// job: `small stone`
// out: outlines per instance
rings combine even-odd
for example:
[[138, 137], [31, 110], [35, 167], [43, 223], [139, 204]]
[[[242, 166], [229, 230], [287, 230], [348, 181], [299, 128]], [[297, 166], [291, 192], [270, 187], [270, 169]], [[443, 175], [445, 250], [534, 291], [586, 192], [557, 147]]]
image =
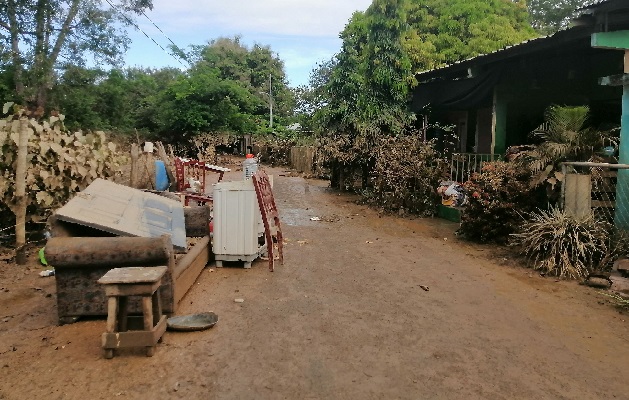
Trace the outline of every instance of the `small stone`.
[[244, 303], [244, 299], [240, 298], [238, 298], [234, 300], [234, 302], [239, 303]]

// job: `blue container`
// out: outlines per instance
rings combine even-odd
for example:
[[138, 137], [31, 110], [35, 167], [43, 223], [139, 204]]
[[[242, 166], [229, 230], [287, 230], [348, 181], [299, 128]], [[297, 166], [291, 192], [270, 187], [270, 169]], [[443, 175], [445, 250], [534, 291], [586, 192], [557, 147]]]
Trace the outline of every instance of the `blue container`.
[[164, 162], [160, 160], [156, 160], [155, 162], [156, 180], [155, 178], [156, 186], [156, 190], [163, 191], [167, 190], [169, 188], [170, 184], [166, 170]]

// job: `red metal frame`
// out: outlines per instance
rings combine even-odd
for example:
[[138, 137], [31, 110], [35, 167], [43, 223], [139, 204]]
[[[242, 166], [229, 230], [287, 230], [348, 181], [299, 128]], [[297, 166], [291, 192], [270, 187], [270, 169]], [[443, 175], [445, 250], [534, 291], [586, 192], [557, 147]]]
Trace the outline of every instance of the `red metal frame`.
[[268, 176], [265, 172], [260, 170], [254, 173], [252, 177], [265, 230], [265, 236], [267, 247], [269, 262], [269, 270], [274, 271], [274, 239], [277, 244], [280, 263], [283, 265], [283, 239], [279, 215]]
[[[208, 171], [220, 174], [219, 175], [218, 182], [222, 180], [225, 171], [217, 168], [203, 161], [187, 159], [183, 159], [179, 157], [175, 157], [174, 161], [177, 184], [177, 193], [184, 196], [184, 203], [187, 207], [189, 200], [194, 200], [202, 203], [211, 202], [212, 200], [212, 196], [205, 193], [206, 183], [206, 172]], [[200, 193], [190, 192], [185, 190], [191, 187], [187, 179], [191, 177], [200, 182]]]

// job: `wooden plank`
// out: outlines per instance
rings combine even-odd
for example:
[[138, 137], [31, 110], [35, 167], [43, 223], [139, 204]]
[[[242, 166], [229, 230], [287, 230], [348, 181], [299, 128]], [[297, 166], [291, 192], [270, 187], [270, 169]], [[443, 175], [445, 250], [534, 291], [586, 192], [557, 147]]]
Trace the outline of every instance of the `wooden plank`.
[[149, 283], [143, 284], [139, 283], [131, 284], [111, 284], [105, 286], [105, 292], [107, 296], [137, 296], [150, 295], [160, 286], [161, 282], [157, 282], [155, 283]]
[[599, 85], [604, 86], [623, 86], [629, 84], [629, 74], [625, 73], [623, 74], [622, 74], [610, 76], [599, 78]]
[[158, 283], [167, 271], [167, 266], [158, 266], [156, 267], [138, 267], [116, 268], [109, 270], [102, 278], [98, 280], [98, 283], [105, 284], [125, 284], [148, 283]]
[[615, 202], [613, 201], [591, 200], [591, 207], [594, 208], [615, 208]]
[[185, 206], [184, 210], [186, 237], [203, 237], [210, 234], [209, 229], [209, 222], [211, 218], [211, 208], [207, 206]]
[[101, 339], [103, 349], [112, 349], [136, 347], [145, 347], [154, 346], [164, 334], [166, 330], [167, 324], [166, 316], [162, 316], [159, 323], [150, 331], [133, 331], [110, 333], [103, 333]]
[[615, 193], [616, 191], [616, 185], [613, 183], [603, 183], [595, 182], [593, 183], [592, 192], [595, 193]]
[[186, 255], [179, 260], [173, 273], [173, 279], [175, 283], [174, 288], [174, 302], [175, 306], [178, 304], [197, 279], [203, 269], [209, 261], [210, 243], [210, 236], [206, 236], [194, 245]]

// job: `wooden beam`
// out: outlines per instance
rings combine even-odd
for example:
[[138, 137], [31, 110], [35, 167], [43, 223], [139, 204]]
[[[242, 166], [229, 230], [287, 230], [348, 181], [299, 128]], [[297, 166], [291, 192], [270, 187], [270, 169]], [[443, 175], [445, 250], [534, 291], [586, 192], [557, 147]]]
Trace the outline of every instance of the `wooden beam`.
[[608, 76], [600, 78], [599, 80], [599, 84], [603, 86], [624, 86], [628, 84], [629, 84], [629, 74], [620, 74], [618, 75]]
[[622, 30], [624, 31], [604, 32], [593, 33], [591, 37], [591, 45], [593, 48], [612, 49], [622, 49], [624, 50], [629, 49], [629, 30]]

